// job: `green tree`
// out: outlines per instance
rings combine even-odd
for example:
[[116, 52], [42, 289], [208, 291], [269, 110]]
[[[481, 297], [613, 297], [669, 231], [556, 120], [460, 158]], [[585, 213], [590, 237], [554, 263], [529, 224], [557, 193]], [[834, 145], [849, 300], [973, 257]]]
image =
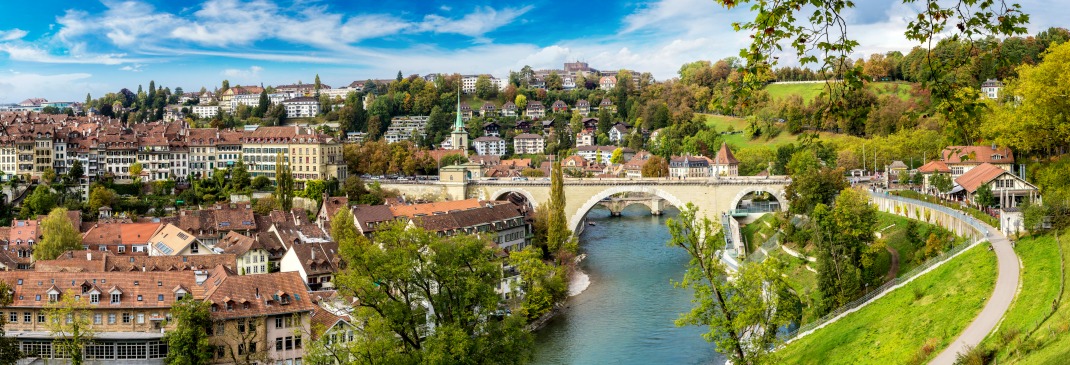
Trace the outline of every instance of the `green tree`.
[[949, 174], [940, 173], [936, 173], [929, 177], [929, 185], [933, 187], [938, 193], [944, 194], [949, 193], [953, 187], [953, 183], [951, 179]]
[[551, 71], [544, 81], [545, 85], [548, 90], [563, 90], [563, 80], [561, 76], [555, 71]]
[[356, 229], [353, 216], [349, 209], [338, 209], [338, 211], [331, 219], [331, 236], [336, 242], [343, 243], [341, 242], [356, 244], [359, 240], [359, 234]]
[[675, 287], [693, 290], [695, 306], [676, 321], [677, 326], [691, 325], [706, 326], [710, 331], [702, 336], [715, 344], [717, 351], [729, 358], [734, 364], [750, 364], [777, 363], [772, 351], [776, 348], [779, 340], [777, 335], [780, 328], [800, 319], [801, 307], [800, 300], [784, 280], [781, 271], [782, 264], [775, 258], [770, 258], [762, 263], [744, 263], [732, 280], [725, 279], [730, 275], [720, 257], [721, 235], [716, 233], [716, 225], [708, 218], [699, 216], [697, 208], [689, 202], [676, 219], [670, 219], [667, 223], [671, 237], [667, 245], [684, 249], [691, 258], [682, 280], [672, 282]]
[[47, 321], [46, 325], [54, 339], [53, 343], [57, 350], [67, 355], [73, 365], [81, 365], [84, 361], [84, 346], [92, 342], [95, 332], [92, 326], [91, 311], [88, 297], [76, 298], [75, 292], [69, 290], [62, 294], [58, 301], [47, 304], [45, 310]]
[[351, 354], [372, 354], [361, 362], [369, 363], [521, 363], [531, 358], [533, 336], [523, 329], [524, 319], [518, 315], [501, 315], [498, 310], [502, 298], [494, 291], [501, 279], [501, 264], [494, 259], [496, 253], [487, 239], [469, 235], [446, 237], [416, 227], [408, 228], [406, 222], [395, 222], [377, 231], [375, 245], [362, 236], [339, 242], [341, 255], [347, 266], [337, 277], [340, 290], [356, 299], [355, 323], [369, 323], [376, 332], [366, 333], [369, 343], [362, 340], [350, 347]]
[[529, 320], [535, 320], [552, 310], [555, 303], [565, 298], [567, 294], [567, 285], [564, 275], [564, 271], [547, 262], [542, 259], [543, 255], [539, 248], [533, 246], [522, 250], [510, 252], [509, 261], [517, 270], [521, 278], [521, 287], [524, 293], [521, 305], [520, 315], [524, 316]]
[[241, 191], [250, 186], [250, 175], [246, 167], [243, 162], [239, 159], [231, 171], [231, 182], [234, 191]]
[[47, 185], [37, 185], [33, 192], [22, 201], [22, 211], [20, 214], [23, 219], [29, 219], [36, 215], [41, 215], [46, 214], [56, 207], [58, 198]]
[[284, 163], [283, 155], [279, 153], [276, 158], [276, 184], [275, 197], [279, 202], [283, 211], [289, 212], [292, 208], [293, 200], [293, 189], [294, 181], [288, 163]]
[[268, 187], [271, 183], [270, 179], [266, 176], [261, 175], [256, 177], [257, 178], [252, 179], [251, 186], [253, 190], [258, 191], [263, 190]]
[[565, 214], [566, 199], [563, 186], [563, 174], [561, 165], [559, 160], [553, 162], [551, 173], [551, 188], [549, 206], [549, 217], [547, 239], [547, 247], [549, 251], [556, 254], [561, 250], [565, 250], [572, 251], [574, 245], [570, 244], [572, 233], [567, 226]]
[[369, 192], [363, 180], [359, 177], [355, 175], [349, 175], [343, 183], [343, 189], [350, 202], [359, 202], [363, 196], [369, 193]]
[[497, 86], [492, 83], [488, 75], [478, 75], [475, 85], [475, 93], [477, 97], [484, 100], [488, 100], [494, 98], [496, 95], [498, 90]]
[[276, 199], [272, 196], [267, 196], [262, 198], [257, 199], [253, 209], [256, 214], [263, 215], [268, 215], [272, 211], [278, 208], [278, 204]]
[[90, 191], [88, 203], [91, 213], [97, 213], [101, 207], [106, 206], [112, 207], [118, 199], [116, 192], [99, 183], [95, 183]]
[[173, 304], [170, 311], [172, 320], [175, 324], [174, 329], [166, 332], [163, 340], [167, 343], [169, 349], [165, 362], [174, 365], [194, 365], [207, 364], [211, 361], [214, 346], [210, 345], [207, 330], [213, 325], [210, 310], [210, 306], [207, 302], [195, 300], [190, 296], [185, 296], [184, 298]]
[[988, 116], [982, 126], [983, 134], [998, 144], [1010, 147], [1017, 153], [1028, 155], [1054, 155], [1065, 149], [1070, 139], [1070, 130], [1064, 126], [1070, 125], [1070, 106], [1065, 101], [1066, 95], [1070, 95], [1070, 85], [1059, 81], [1070, 67], [1070, 43], [1064, 43], [1046, 51], [1043, 61], [1035, 65], [1023, 64], [1018, 70], [1019, 79], [1006, 86], [1000, 94], [1014, 96], [1016, 101], [1012, 103], [1005, 103]]
[[622, 148], [617, 147], [612, 153], [610, 160], [611, 163], [616, 164], [621, 164], [624, 162], [623, 157], [623, 152]]
[[790, 212], [798, 214], [808, 214], [819, 204], [831, 205], [837, 195], [847, 186], [842, 170], [825, 167], [815, 169], [804, 170], [799, 174], [792, 174], [791, 181], [785, 190], [786, 197], [790, 204]]
[[75, 160], [72, 165], [69, 171], [68, 170], [67, 178], [70, 182], [74, 183], [78, 183], [83, 176], [84, 178], [84, 168], [79, 160]]
[[[6, 323], [7, 316], [0, 316], [0, 364], [7, 365], [14, 365], [23, 355], [19, 350], [19, 342], [15, 337], [7, 336], [8, 333], [3, 330]], [[6, 281], [0, 281], [0, 309], [8, 309], [13, 302], [13, 290]]]
[[981, 184], [976, 190], [973, 195], [974, 203], [983, 208], [986, 208], [995, 206], [997, 202], [996, 198], [988, 184]]
[[1047, 207], [1042, 204], [1031, 202], [1027, 202], [1021, 207], [1023, 214], [1023, 223], [1024, 227], [1031, 235], [1035, 235], [1039, 231], [1043, 229], [1043, 222], [1048, 213]]
[[33, 256], [35, 260], [49, 260], [54, 259], [64, 252], [71, 250], [78, 250], [82, 248], [82, 237], [74, 226], [67, 214], [67, 209], [63, 208], [55, 208], [41, 221], [41, 234], [43, 237], [41, 241], [35, 248], [33, 252]]
[[874, 227], [876, 223], [876, 209], [870, 205], [867, 195], [859, 189], [845, 188], [835, 200], [834, 205], [830, 208], [823, 203], [817, 203], [811, 215], [814, 228], [813, 240], [817, 249], [818, 290], [821, 294], [816, 304], [816, 311], [822, 315], [853, 300], [859, 295], [867, 281], [865, 252], [874, 240]]

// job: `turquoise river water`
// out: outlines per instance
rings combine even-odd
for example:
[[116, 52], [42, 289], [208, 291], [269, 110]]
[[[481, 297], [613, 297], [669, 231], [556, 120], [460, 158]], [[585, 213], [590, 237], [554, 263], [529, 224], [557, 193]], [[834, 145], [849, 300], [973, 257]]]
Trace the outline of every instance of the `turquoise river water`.
[[624, 210], [622, 217], [611, 217], [608, 210], [597, 208], [587, 216], [596, 226], [587, 226], [581, 237], [581, 249], [588, 255], [581, 267], [589, 278], [590, 285], [579, 294], [568, 299], [567, 308], [536, 333], [537, 346], [534, 364], [724, 364], [724, 359], [700, 335], [707, 329], [698, 327], [676, 327], [672, 322], [691, 307], [691, 290], [673, 288], [669, 280], [681, 279], [689, 258], [683, 250], [666, 246], [669, 234], [664, 222], [679, 213], [671, 208], [661, 217], [651, 216], [645, 207], [634, 205]]

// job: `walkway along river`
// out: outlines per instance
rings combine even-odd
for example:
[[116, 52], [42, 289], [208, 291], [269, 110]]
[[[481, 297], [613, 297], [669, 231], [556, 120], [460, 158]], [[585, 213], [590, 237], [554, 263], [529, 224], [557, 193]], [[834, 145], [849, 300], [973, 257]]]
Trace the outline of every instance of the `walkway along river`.
[[581, 238], [581, 248], [588, 256], [581, 266], [591, 283], [582, 293], [568, 299], [564, 310], [537, 333], [535, 364], [724, 364], [724, 359], [700, 335], [708, 329], [701, 327], [675, 327], [674, 320], [691, 307], [691, 291], [672, 287], [670, 280], [681, 279], [689, 258], [684, 251], [666, 246], [669, 235], [664, 222], [678, 213], [676, 209], [669, 208], [662, 217], [651, 216], [646, 207], [634, 205], [625, 209], [621, 217], [610, 217], [610, 212], [602, 207], [590, 211], [588, 219], [597, 225], [587, 227]]

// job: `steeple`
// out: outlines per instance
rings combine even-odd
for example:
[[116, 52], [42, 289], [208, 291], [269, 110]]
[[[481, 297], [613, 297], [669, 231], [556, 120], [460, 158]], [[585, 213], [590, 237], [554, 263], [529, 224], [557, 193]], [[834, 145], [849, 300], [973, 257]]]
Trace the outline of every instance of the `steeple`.
[[463, 121], [461, 112], [460, 93], [458, 93], [457, 99], [456, 114], [456, 118], [454, 128], [454, 132], [461, 132], [465, 131], [464, 123]]

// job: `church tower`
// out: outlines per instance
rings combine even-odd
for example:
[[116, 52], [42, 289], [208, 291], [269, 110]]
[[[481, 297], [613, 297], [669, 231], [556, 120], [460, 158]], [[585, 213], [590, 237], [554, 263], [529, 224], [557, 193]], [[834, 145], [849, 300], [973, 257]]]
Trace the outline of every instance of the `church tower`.
[[458, 95], [455, 124], [450, 136], [450, 143], [453, 148], [461, 150], [463, 154], [467, 155], [469, 146], [468, 141], [468, 134], [465, 128], [460, 107], [460, 93]]

